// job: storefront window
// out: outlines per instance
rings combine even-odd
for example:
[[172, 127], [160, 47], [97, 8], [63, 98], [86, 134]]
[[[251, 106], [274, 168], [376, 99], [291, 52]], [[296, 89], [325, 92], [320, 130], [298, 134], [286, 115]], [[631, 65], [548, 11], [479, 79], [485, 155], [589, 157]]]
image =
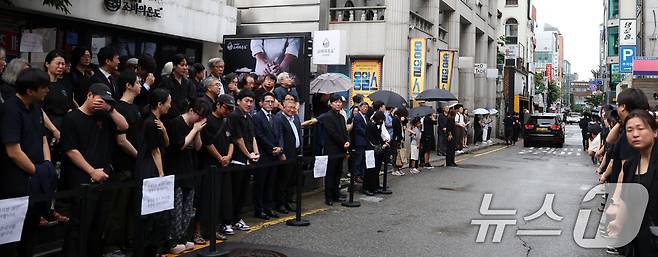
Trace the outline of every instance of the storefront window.
[[607, 48], [608, 52], [607, 56], [609, 57], [614, 56], [618, 56], [619, 48], [618, 42], [619, 38], [619, 31], [618, 27], [609, 27], [608, 30], [608, 44]]
[[609, 19], [618, 19], [619, 15], [619, 0], [609, 0], [608, 9], [608, 15]]

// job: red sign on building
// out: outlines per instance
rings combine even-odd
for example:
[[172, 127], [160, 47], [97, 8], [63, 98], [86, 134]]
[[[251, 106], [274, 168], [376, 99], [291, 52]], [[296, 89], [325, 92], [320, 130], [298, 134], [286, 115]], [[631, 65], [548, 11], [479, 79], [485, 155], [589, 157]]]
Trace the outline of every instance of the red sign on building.
[[1, 46], [6, 49], [6, 55], [17, 55], [19, 51], [19, 33], [15, 31], [7, 30], [0, 30], [0, 46]]
[[554, 80], [553, 79], [553, 65], [551, 64], [546, 64], [545, 75], [546, 78], [550, 81]]

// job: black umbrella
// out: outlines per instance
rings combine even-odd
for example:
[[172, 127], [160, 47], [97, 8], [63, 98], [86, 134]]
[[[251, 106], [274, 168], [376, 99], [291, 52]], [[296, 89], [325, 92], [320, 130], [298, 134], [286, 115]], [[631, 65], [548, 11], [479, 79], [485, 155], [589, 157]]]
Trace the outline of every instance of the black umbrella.
[[435, 113], [434, 109], [432, 107], [428, 106], [419, 106], [421, 107], [416, 107], [412, 109], [411, 110], [409, 113], [409, 119], [413, 119], [418, 117], [422, 117], [427, 115]]
[[459, 100], [453, 94], [446, 90], [441, 89], [437, 88], [431, 88], [433, 89], [428, 89], [423, 91], [417, 95], [416, 100], [435, 101], [446, 101]]
[[394, 92], [386, 90], [382, 90], [372, 93], [367, 97], [373, 101], [380, 101], [384, 103], [386, 107], [392, 107], [400, 109], [405, 108], [409, 105], [408, 104], [406, 100], [401, 96]]

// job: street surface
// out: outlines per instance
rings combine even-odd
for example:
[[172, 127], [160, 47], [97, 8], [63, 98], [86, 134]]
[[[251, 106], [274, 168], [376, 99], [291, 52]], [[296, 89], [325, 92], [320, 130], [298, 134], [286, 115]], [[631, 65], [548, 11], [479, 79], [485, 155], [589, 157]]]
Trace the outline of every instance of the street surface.
[[[595, 210], [601, 202], [597, 200], [581, 206], [580, 202], [584, 194], [598, 183], [589, 157], [582, 151], [579, 127], [570, 124], [567, 128], [565, 147], [560, 149], [546, 147], [522, 148], [522, 141], [511, 147], [499, 145], [471, 154], [458, 156], [459, 168], [438, 167], [431, 170], [424, 170], [419, 174], [393, 178], [390, 184], [394, 194], [361, 199], [362, 207], [352, 209], [336, 205], [306, 217], [312, 222], [310, 227], [290, 227], [283, 224], [272, 225], [247, 234], [239, 239], [239, 243], [274, 245], [282, 247], [339, 256], [558, 256], [570, 256], [581, 257], [608, 256], [602, 249], [582, 249], [573, 240], [573, 227], [580, 208], [593, 209], [587, 235], [592, 236], [600, 213]], [[477, 219], [504, 220], [516, 220], [516, 225], [506, 226], [501, 243], [492, 243], [495, 226], [490, 226], [485, 243], [475, 243], [479, 227], [470, 223]], [[545, 214], [535, 220], [527, 221], [523, 219], [539, 210], [549, 192], [554, 194], [553, 211], [564, 219], [560, 221], [553, 220]], [[517, 209], [516, 215], [498, 216], [483, 216], [478, 212], [485, 193], [493, 194], [490, 210]], [[561, 230], [561, 236], [516, 236], [517, 230], [546, 229]]]

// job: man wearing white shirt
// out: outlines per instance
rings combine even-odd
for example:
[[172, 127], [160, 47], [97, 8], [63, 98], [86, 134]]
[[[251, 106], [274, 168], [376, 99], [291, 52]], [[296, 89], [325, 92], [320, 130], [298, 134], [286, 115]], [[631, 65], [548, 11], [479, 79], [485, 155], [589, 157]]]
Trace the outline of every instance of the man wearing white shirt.
[[[278, 145], [282, 147], [282, 152], [279, 156], [279, 160], [296, 160], [301, 151], [302, 143], [301, 123], [296, 110], [297, 103], [292, 100], [287, 100], [283, 102], [283, 111], [276, 114], [274, 118], [274, 128], [279, 136], [279, 140]], [[296, 162], [292, 162], [281, 166], [278, 170], [276, 179], [274, 199], [276, 206], [275, 211], [284, 214], [294, 211], [291, 205], [296, 178], [294, 172], [295, 172]]]
[[466, 125], [463, 113], [464, 109], [462, 104], [458, 104], [454, 107], [457, 112], [455, 116], [456, 131], [457, 149], [458, 149], [457, 153], [463, 153], [462, 148], [463, 150], [463, 139], [465, 135], [466, 129]]

